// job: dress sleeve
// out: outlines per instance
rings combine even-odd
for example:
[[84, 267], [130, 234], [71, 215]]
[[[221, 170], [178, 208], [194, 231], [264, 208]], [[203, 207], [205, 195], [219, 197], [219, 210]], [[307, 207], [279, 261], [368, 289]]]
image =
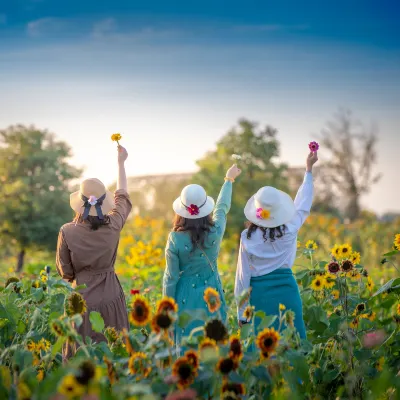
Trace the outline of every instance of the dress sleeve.
[[58, 240], [56, 255], [56, 267], [59, 274], [62, 278], [67, 280], [71, 282], [75, 279], [75, 273], [73, 268], [69, 249], [66, 242], [64, 233], [62, 229], [60, 229]]
[[220, 228], [222, 234], [224, 233], [226, 226], [227, 213], [229, 212], [231, 206], [232, 188], [232, 181], [225, 181], [220, 191], [216, 204], [213, 215], [213, 219]]
[[113, 224], [118, 230], [122, 230], [123, 227], [132, 209], [132, 204], [130, 200], [129, 194], [124, 189], [120, 189], [115, 192], [114, 198], [115, 202], [115, 206], [109, 214]]
[[298, 231], [304, 223], [308, 216], [309, 216], [313, 200], [314, 190], [313, 181], [313, 177], [311, 172], [306, 172], [304, 178], [303, 182], [298, 191], [296, 197], [294, 201], [296, 212], [293, 219], [287, 224], [293, 226], [295, 231]]
[[234, 292], [237, 304], [237, 314], [238, 320], [245, 320], [243, 314], [246, 307], [247, 303], [243, 304], [239, 308], [239, 299], [242, 293], [250, 287], [251, 272], [250, 269], [250, 262], [249, 257], [241, 240], [240, 246], [237, 265], [235, 283], [235, 290]]
[[163, 296], [171, 297], [175, 299], [176, 291], [176, 286], [178, 282], [180, 273], [178, 252], [175, 245], [173, 241], [172, 235], [170, 233], [165, 250], [166, 266], [164, 273], [163, 282]]

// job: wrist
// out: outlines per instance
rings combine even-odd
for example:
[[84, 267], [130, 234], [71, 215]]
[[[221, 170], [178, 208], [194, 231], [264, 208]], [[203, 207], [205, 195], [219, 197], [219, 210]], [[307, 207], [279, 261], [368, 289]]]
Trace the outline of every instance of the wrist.
[[226, 176], [224, 179], [225, 181], [229, 181], [233, 183], [235, 180], [233, 178], [229, 177]]
[[307, 172], [311, 173], [312, 171], [312, 166], [307, 166], [306, 168], [306, 172]]

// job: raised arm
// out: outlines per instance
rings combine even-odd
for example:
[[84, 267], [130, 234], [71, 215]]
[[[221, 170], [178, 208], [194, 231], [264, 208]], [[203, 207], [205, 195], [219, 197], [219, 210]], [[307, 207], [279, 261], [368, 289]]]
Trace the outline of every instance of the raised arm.
[[175, 299], [176, 291], [176, 286], [178, 282], [180, 273], [178, 252], [172, 239], [172, 235], [170, 233], [168, 240], [165, 251], [166, 265], [163, 278], [163, 296], [171, 297]]
[[312, 172], [313, 166], [318, 160], [317, 152], [312, 152], [307, 156], [306, 167], [306, 171], [304, 177], [303, 182], [299, 189], [295, 198], [294, 203], [296, 210], [296, 214], [289, 223], [295, 230], [299, 230], [309, 215], [310, 213], [314, 195], [314, 191], [313, 178]]
[[246, 321], [246, 319], [243, 315], [245, 309], [248, 303], [243, 304], [239, 308], [239, 299], [242, 293], [250, 287], [251, 272], [250, 269], [249, 258], [243, 245], [241, 240], [240, 246], [237, 265], [235, 283], [235, 288], [234, 293], [237, 304], [237, 317], [240, 325], [240, 321]]
[[240, 175], [241, 171], [235, 164], [226, 172], [225, 182], [222, 187], [220, 192], [214, 209], [213, 218], [216, 223], [221, 229], [223, 234], [225, 230], [226, 224], [226, 216], [229, 211], [231, 206], [232, 188], [233, 182], [235, 181], [236, 177]]
[[119, 145], [118, 148], [118, 173], [117, 186], [117, 190], [123, 189], [123, 190], [127, 191], [127, 181], [125, 167], [125, 161], [127, 160], [128, 156], [127, 150], [123, 147]]

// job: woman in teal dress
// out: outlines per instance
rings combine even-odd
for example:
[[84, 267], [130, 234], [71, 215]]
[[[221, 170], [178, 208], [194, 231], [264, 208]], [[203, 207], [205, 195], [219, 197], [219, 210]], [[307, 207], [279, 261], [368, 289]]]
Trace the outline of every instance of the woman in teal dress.
[[[204, 291], [210, 287], [216, 290], [219, 294], [221, 302], [220, 315], [225, 323], [227, 314], [225, 298], [217, 266], [217, 259], [219, 254], [221, 242], [225, 231], [227, 216], [231, 206], [232, 186], [235, 179], [241, 172], [234, 164], [226, 173], [225, 182], [222, 187], [216, 205], [201, 186], [194, 184], [186, 186], [182, 191], [180, 196], [173, 204], [173, 208], [176, 213], [172, 230], [169, 236], [165, 250], [166, 264], [163, 281], [163, 295], [173, 298], [178, 306], [178, 313], [186, 312], [191, 314], [195, 310], [203, 310], [207, 315], [212, 316], [204, 299]], [[194, 319], [185, 328], [175, 327], [175, 343], [179, 347], [183, 337], [189, 336], [192, 330], [204, 324], [201, 319]]]

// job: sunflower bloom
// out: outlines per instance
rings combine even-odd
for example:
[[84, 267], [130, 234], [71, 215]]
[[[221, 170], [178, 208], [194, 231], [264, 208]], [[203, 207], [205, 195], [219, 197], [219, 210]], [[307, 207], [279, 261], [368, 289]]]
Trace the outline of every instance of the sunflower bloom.
[[350, 256], [352, 252], [352, 246], [350, 244], [346, 243], [340, 246], [340, 251], [342, 258], [346, 258], [350, 257]]
[[286, 306], [283, 304], [279, 304], [279, 310], [281, 311], [285, 311], [286, 310]]
[[160, 333], [161, 331], [166, 332], [172, 325], [174, 321], [172, 317], [170, 316], [168, 312], [160, 312], [162, 313], [157, 313], [153, 318], [151, 323], [152, 329], [155, 333]]
[[164, 311], [176, 313], [178, 312], [178, 306], [174, 299], [169, 297], [164, 297], [159, 301], [158, 300], [157, 305], [156, 307], [157, 313]]
[[119, 142], [122, 138], [121, 134], [119, 133], [115, 133], [111, 135], [111, 140], [117, 142], [119, 145]]
[[340, 267], [339, 263], [335, 262], [336, 261], [331, 261], [330, 263], [326, 265], [326, 270], [331, 274], [336, 274], [340, 271]]
[[340, 296], [340, 294], [339, 290], [333, 290], [331, 293], [332, 296], [334, 300], [338, 300]]
[[151, 319], [151, 311], [150, 306], [148, 302], [144, 297], [140, 295], [136, 295], [132, 302], [132, 308], [129, 314], [130, 321], [133, 325], [138, 326], [146, 326]]
[[361, 279], [361, 275], [358, 270], [354, 269], [350, 274], [350, 279], [354, 281], [357, 281]]
[[397, 235], [396, 233], [395, 238], [393, 243], [396, 250], [400, 250], [400, 233], [398, 234]]
[[193, 383], [195, 378], [197, 374], [197, 370], [193, 366], [191, 361], [186, 357], [184, 356], [177, 359], [174, 364], [172, 368], [172, 375], [179, 379], [177, 384], [179, 389], [185, 389]]
[[218, 343], [224, 343], [227, 341], [228, 337], [228, 332], [226, 327], [221, 320], [217, 319], [214, 319], [207, 322], [204, 328], [206, 337], [214, 340]]
[[311, 240], [308, 240], [305, 245], [306, 249], [313, 250], [319, 249], [318, 248], [318, 246], [315, 241]]
[[209, 287], [209, 288], [206, 289], [204, 293], [204, 297], [203, 297], [207, 305], [210, 312], [212, 313], [217, 312], [221, 305], [221, 302], [219, 294], [215, 289]]
[[[141, 352], [136, 352], [131, 355], [131, 356], [129, 360], [128, 365], [129, 370], [132, 375], [140, 375], [146, 378], [150, 373], [152, 368], [148, 366], [149, 361], [145, 353]], [[138, 381], [141, 377], [137, 377]]]
[[318, 292], [323, 290], [324, 289], [326, 285], [326, 281], [324, 277], [320, 276], [318, 276], [312, 281], [311, 286], [311, 287], [313, 290]]
[[350, 272], [353, 268], [354, 267], [353, 263], [349, 260], [344, 260], [341, 265], [342, 272], [346, 273]]
[[119, 334], [114, 327], [107, 327], [105, 330], [104, 334], [108, 342], [111, 344], [115, 343], [119, 337]]
[[75, 398], [76, 397], [80, 398], [85, 392], [85, 387], [79, 383], [76, 379], [72, 374], [65, 375], [61, 382], [58, 389], [59, 393], [65, 396], [69, 399]]
[[65, 305], [65, 310], [67, 315], [71, 317], [72, 316], [77, 314], [84, 315], [87, 309], [86, 302], [81, 294], [77, 292], [73, 292], [66, 298]]
[[396, 311], [397, 315], [400, 315], [400, 303], [398, 303], [396, 307]]
[[325, 287], [328, 289], [330, 289], [335, 286], [336, 275], [334, 275], [330, 273], [327, 273], [323, 276], [325, 280]]
[[381, 372], [382, 370], [383, 372], [383, 366], [385, 362], [385, 358], [383, 356], [379, 358], [376, 363], [375, 366], [376, 369]]
[[361, 260], [361, 256], [359, 252], [354, 251], [350, 254], [349, 259], [349, 260], [353, 262], [354, 265], [360, 264]]
[[222, 386], [221, 391], [223, 393], [229, 392], [234, 393], [238, 396], [242, 396], [246, 394], [246, 390], [244, 384], [238, 383], [228, 382], [224, 382]]
[[278, 345], [280, 338], [280, 336], [278, 332], [273, 328], [266, 328], [258, 334], [256, 341], [257, 346], [259, 347], [262, 353], [266, 353], [269, 354], [273, 352], [276, 348]]
[[249, 306], [246, 307], [243, 313], [243, 317], [248, 321], [249, 319], [250, 321], [252, 317], [254, 312], [254, 307], [253, 307], [249, 305]]
[[341, 246], [340, 246], [336, 244], [335, 244], [333, 248], [331, 250], [331, 255], [335, 257], [336, 258], [341, 258], [342, 255], [341, 250]]
[[350, 328], [354, 329], [358, 328], [359, 324], [359, 317], [355, 317], [350, 323], [350, 325], [349, 323]]
[[230, 357], [226, 357], [220, 359], [217, 364], [216, 369], [219, 372], [223, 375], [227, 375], [238, 368], [239, 365], [237, 360]]
[[229, 340], [230, 353], [229, 351], [229, 353], [231, 358], [233, 358], [239, 360], [243, 357], [243, 353], [241, 343], [239, 336], [235, 335], [232, 335]]
[[185, 353], [185, 357], [192, 363], [193, 367], [197, 370], [197, 369], [199, 366], [199, 359], [198, 354], [197, 352], [193, 350], [190, 350]]

